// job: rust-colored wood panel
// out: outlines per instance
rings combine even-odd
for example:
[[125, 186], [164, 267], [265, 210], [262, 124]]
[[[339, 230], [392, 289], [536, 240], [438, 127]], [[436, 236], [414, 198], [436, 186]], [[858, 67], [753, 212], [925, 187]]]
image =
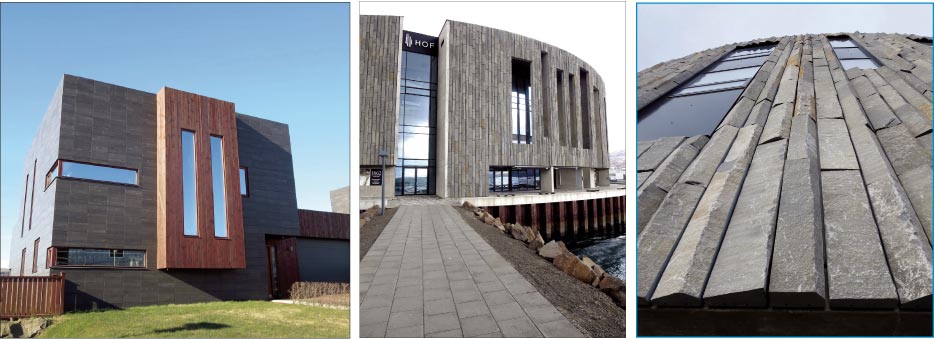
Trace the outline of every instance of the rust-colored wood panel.
[[276, 271], [277, 275], [276, 279], [279, 298], [289, 298], [289, 292], [293, 284], [299, 280], [299, 268], [297, 250], [297, 239], [293, 237], [276, 240], [267, 240], [267, 244], [275, 246], [276, 264]]
[[[235, 268], [245, 268], [245, 254], [241, 196], [239, 194], [239, 157], [235, 109], [232, 103], [169, 88], [162, 88], [157, 95], [157, 268], [212, 268], [216, 269]], [[195, 156], [197, 237], [184, 235], [183, 225], [181, 133], [183, 129], [195, 132]], [[215, 237], [213, 193], [210, 142], [211, 135], [222, 137], [223, 165], [225, 200], [228, 233], [227, 237]]]
[[49, 276], [14, 276], [0, 277], [0, 318], [18, 318], [40, 316], [49, 316], [63, 313], [64, 291], [65, 283], [64, 274]]
[[348, 214], [299, 209], [298, 213], [299, 217], [300, 235], [304, 237], [332, 239], [349, 240], [350, 236], [350, 218]]

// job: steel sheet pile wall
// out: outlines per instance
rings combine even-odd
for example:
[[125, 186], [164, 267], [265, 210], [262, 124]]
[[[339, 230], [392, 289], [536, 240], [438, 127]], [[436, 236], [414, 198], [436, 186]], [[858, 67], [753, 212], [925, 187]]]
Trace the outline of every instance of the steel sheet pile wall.
[[[641, 142], [638, 148], [638, 303], [664, 307], [717, 307], [871, 309], [932, 310], [932, 48], [899, 34], [846, 34], [883, 64], [878, 69], [843, 69], [827, 38], [840, 35], [791, 36], [770, 40], [779, 44], [711, 136], [673, 137]], [[643, 108], [735, 48], [758, 42], [720, 47], [652, 67], [639, 74], [639, 101]]]
[[584, 200], [530, 204], [494, 206], [483, 207], [486, 211], [504, 223], [515, 223], [534, 228], [539, 231], [545, 241], [558, 240], [567, 242], [597, 237], [611, 237], [625, 234], [625, 196], [603, 198]]

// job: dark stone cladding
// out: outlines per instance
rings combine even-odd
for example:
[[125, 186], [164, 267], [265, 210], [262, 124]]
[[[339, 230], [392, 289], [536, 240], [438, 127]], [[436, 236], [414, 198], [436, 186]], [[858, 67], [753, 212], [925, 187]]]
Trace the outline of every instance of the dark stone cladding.
[[[139, 305], [225, 300], [265, 299], [267, 295], [265, 235], [299, 235], [297, 209], [288, 125], [241, 114], [237, 116], [240, 163], [249, 170], [250, 196], [243, 199], [246, 270], [156, 270], [156, 98], [154, 94], [65, 74], [60, 88], [43, 122], [29, 156], [39, 159], [37, 187], [41, 187], [45, 174], [57, 158], [139, 169], [139, 187], [68, 179], [57, 179], [44, 193], [37, 192], [36, 215], [41, 217], [30, 235], [21, 240], [14, 231], [14, 249], [27, 242], [31, 249], [33, 235], [44, 234], [40, 251], [40, 267], [44, 268], [45, 250], [48, 246], [126, 249], [142, 249], [147, 251], [147, 268], [142, 270], [90, 269], [53, 269], [52, 273], [64, 272], [66, 276], [66, 310], [91, 308], [121, 308]], [[18, 251], [13, 251], [13, 259], [18, 259]]]
[[[815, 308], [829, 310], [874, 309], [927, 312], [931, 326], [932, 290], [932, 46], [913, 41], [920, 37], [895, 34], [846, 33], [842, 34], [814, 34], [765, 39], [722, 46], [654, 66], [639, 73], [638, 85], [639, 107], [644, 107], [690, 79], [733, 48], [768, 42], [778, 45], [707, 142], [696, 153], [686, 137], [672, 137], [640, 142], [638, 195], [639, 216], [637, 294], [640, 305], [703, 308]], [[882, 64], [876, 69], [843, 68], [829, 42], [829, 37], [848, 36]], [[672, 171], [679, 181], [657, 190], [657, 172]], [[663, 167], [689, 153], [688, 166]]]

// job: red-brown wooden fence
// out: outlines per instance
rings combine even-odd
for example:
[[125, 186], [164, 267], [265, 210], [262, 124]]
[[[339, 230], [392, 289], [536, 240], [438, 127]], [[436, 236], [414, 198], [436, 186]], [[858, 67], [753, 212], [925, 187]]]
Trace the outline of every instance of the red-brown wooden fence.
[[65, 283], [64, 274], [52, 276], [8, 276], [0, 277], [0, 318], [12, 318], [55, 315], [63, 313], [64, 301], [64, 291]]

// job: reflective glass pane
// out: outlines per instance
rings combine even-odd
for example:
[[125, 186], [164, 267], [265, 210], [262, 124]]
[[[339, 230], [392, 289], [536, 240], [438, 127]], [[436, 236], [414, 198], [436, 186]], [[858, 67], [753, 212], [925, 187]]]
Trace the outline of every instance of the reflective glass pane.
[[396, 167], [395, 170], [395, 195], [402, 195], [403, 183], [402, 172], [402, 168], [400, 167]]
[[211, 136], [211, 158], [212, 178], [213, 200], [214, 222], [214, 232], [216, 237], [227, 237], [228, 235], [226, 220], [227, 216], [226, 205], [226, 193], [224, 183], [224, 175], [222, 137]]
[[710, 91], [735, 87], [742, 86], [746, 83], [746, 80], [742, 80], [738, 81], [709, 85], [703, 85], [695, 87], [685, 88], [677, 92], [676, 94], [681, 95]]
[[429, 120], [430, 106], [430, 97], [406, 94], [402, 97], [405, 114], [403, 124], [407, 125], [424, 126], [430, 126]]
[[842, 66], [845, 70], [856, 67], [862, 69], [875, 69], [881, 66], [871, 59], [850, 59], [848, 60], [840, 60]]
[[403, 145], [403, 152], [401, 158], [429, 159], [429, 135], [404, 133], [401, 136], [401, 141]]
[[404, 75], [405, 79], [416, 80], [426, 82], [431, 82], [431, 56], [423, 54], [408, 52], [407, 50], [407, 55], [406, 66]]
[[55, 266], [88, 266], [111, 267], [129, 267], [140, 268], [145, 267], [145, 252], [137, 250], [88, 249], [74, 248], [67, 248], [63, 249], [57, 249]]
[[744, 57], [752, 55], [767, 54], [771, 53], [775, 46], [762, 46], [764, 47], [759, 47], [740, 49], [735, 51], [731, 53], [727, 59], [735, 58]]
[[239, 170], [240, 182], [240, 191], [241, 195], [248, 196], [247, 177], [246, 169], [244, 168], [240, 168]]
[[194, 133], [192, 132], [183, 130], [181, 134], [182, 160], [182, 183], [183, 205], [183, 223], [184, 235], [191, 236], [197, 236], [197, 214], [195, 158], [194, 141]]
[[662, 137], [681, 136], [709, 135], [732, 106], [743, 89], [737, 89], [689, 96], [662, 99], [650, 106], [639, 112], [637, 132], [639, 140], [654, 140]]
[[137, 172], [133, 170], [87, 164], [62, 161], [62, 176], [67, 177], [126, 184], [137, 185]]
[[428, 185], [427, 168], [421, 168], [416, 171], [417, 176], [416, 181], [416, 194], [428, 194]]
[[695, 86], [728, 81], [741, 80], [749, 79], [755, 75], [760, 66], [749, 67], [717, 72], [711, 72], [703, 74], [686, 86]]
[[708, 72], [712, 72], [726, 70], [749, 67], [754, 66], [758, 67], [762, 65], [768, 57], [766, 56], [760, 56], [762, 57], [757, 57], [734, 60], [728, 61], [724, 61]]
[[408, 194], [410, 195], [415, 193], [416, 169], [412, 168], [405, 168], [403, 176], [403, 190], [404, 194]]
[[835, 48], [834, 51], [838, 59], [862, 59], [869, 58], [860, 48], [854, 47], [852, 48]]
[[833, 39], [828, 41], [833, 48], [844, 47], [857, 47], [857, 46], [852, 40], [848, 39]]

